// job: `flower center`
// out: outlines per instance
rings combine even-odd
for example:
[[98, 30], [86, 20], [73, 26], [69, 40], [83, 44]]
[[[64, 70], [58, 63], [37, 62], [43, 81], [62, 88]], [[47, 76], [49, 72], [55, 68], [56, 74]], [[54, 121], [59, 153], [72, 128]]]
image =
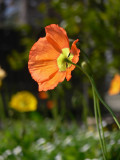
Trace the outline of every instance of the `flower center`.
[[63, 50], [62, 48], [62, 53], [60, 55], [57, 60], [58, 68], [59, 66], [59, 71], [67, 71], [65, 70], [71, 66], [71, 64], [66, 62], [65, 59], [69, 59], [67, 60], [72, 61], [73, 56], [74, 55], [69, 52], [69, 48], [64, 48]]

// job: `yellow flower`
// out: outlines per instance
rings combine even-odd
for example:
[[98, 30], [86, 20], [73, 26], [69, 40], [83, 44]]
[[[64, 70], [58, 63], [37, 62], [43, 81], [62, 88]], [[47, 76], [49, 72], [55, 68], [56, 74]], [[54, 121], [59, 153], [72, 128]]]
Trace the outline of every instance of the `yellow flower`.
[[116, 74], [112, 80], [110, 84], [110, 87], [108, 93], [110, 95], [114, 95], [120, 93], [120, 75], [118, 74]]
[[37, 108], [37, 100], [35, 96], [29, 92], [27, 91], [21, 91], [12, 96], [10, 103], [10, 107], [20, 112], [24, 112], [35, 111]]

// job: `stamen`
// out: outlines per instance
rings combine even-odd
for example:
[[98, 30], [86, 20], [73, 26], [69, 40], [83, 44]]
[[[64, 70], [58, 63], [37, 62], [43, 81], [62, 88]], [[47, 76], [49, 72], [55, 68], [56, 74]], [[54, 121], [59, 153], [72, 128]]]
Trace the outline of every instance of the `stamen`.
[[66, 63], [66, 69], [68, 67], [68, 63]]
[[60, 55], [57, 59], [57, 62], [59, 70], [59, 71], [63, 72], [61, 71], [67, 71], [65, 70], [71, 66], [71, 64], [69, 63], [67, 63], [66, 59], [68, 59], [68, 61], [72, 61], [73, 56], [74, 55], [68, 52], [70, 52], [69, 48], [64, 48], [63, 50], [62, 48], [62, 53]]
[[69, 58], [70, 54], [70, 52], [68, 55]]

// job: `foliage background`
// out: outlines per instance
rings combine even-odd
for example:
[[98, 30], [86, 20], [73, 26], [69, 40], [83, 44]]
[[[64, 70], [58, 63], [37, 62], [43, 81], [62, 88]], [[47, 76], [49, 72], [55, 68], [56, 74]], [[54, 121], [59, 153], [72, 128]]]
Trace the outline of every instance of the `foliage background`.
[[[116, 73], [120, 73], [120, 22], [120, 1], [118, 0], [67, 0], [41, 0], [43, 1], [36, 0], [26, 1], [9, 0], [8, 2], [4, 1], [0, 1], [0, 65], [7, 73], [7, 77], [4, 79], [2, 87], [0, 89], [1, 99], [0, 97], [1, 107], [4, 107], [5, 117], [9, 118], [13, 117], [13, 122], [11, 122], [16, 131], [20, 129], [19, 122], [15, 124], [14, 120], [18, 119], [22, 120], [21, 115], [13, 110], [9, 108], [9, 103], [13, 94], [19, 91], [26, 90], [34, 94], [38, 101], [37, 112], [44, 117], [50, 117], [62, 120], [67, 120], [69, 123], [75, 121], [80, 124], [84, 122], [84, 124], [89, 125], [87, 116], [94, 117], [93, 109], [92, 94], [91, 87], [86, 77], [77, 69], [74, 70], [72, 74], [72, 79], [68, 82], [65, 81], [57, 86], [54, 90], [47, 92], [49, 98], [45, 100], [39, 98], [39, 94], [37, 88], [37, 84], [30, 76], [27, 65], [30, 48], [39, 37], [44, 37], [45, 35], [44, 27], [52, 23], [58, 24], [66, 30], [71, 44], [74, 39], [79, 39], [78, 47], [81, 49], [80, 59], [78, 63], [80, 65], [83, 60], [86, 60], [86, 56], [87, 56], [91, 64], [98, 90], [104, 99], [106, 95], [112, 78]], [[2, 137], [4, 141], [3, 143], [5, 146], [1, 146], [0, 154], [4, 153], [8, 144], [4, 138], [6, 137], [11, 139], [17, 135], [11, 135], [11, 128], [5, 128], [10, 124], [6, 122], [1, 125], [5, 129], [0, 133], [6, 136]], [[54, 110], [47, 109], [47, 100], [51, 100], [56, 106]], [[109, 116], [108, 112], [101, 106], [103, 115], [105, 120], [108, 123], [107, 119]], [[70, 147], [65, 154], [66, 154], [72, 150], [73, 154], [79, 157], [79, 156], [74, 149]], [[26, 123], [31, 126], [31, 121], [29, 122], [32, 118], [25, 114], [25, 119], [29, 119]], [[6, 14], [10, 7], [15, 8], [12, 13], [10, 11]], [[120, 104], [119, 95], [113, 106], [117, 103]], [[28, 141], [23, 140], [23, 145], [28, 146]], [[87, 158], [94, 158], [95, 157], [94, 153], [90, 152], [91, 156]], [[31, 151], [28, 151], [27, 155], [28, 159]], [[69, 157], [64, 159], [72, 160], [73, 158]], [[39, 154], [35, 156], [42, 156], [43, 153]], [[83, 155], [83, 160], [88, 156]], [[20, 139], [18, 139], [18, 143], [12, 142], [13, 143], [19, 144]], [[119, 108], [116, 113], [119, 115]], [[34, 142], [38, 137], [35, 135], [36, 139], [33, 139]], [[78, 142], [76, 142], [76, 146], [79, 146]], [[39, 129], [39, 125], [35, 128]], [[74, 134], [72, 130], [70, 134]], [[32, 137], [35, 134], [31, 133]], [[43, 160], [48, 158], [43, 157]], [[44, 125], [47, 125], [46, 121]], [[48, 131], [44, 131], [45, 134]], [[93, 143], [97, 143], [95, 140]], [[35, 129], [32, 125], [33, 130]], [[64, 128], [65, 132], [67, 132]]]

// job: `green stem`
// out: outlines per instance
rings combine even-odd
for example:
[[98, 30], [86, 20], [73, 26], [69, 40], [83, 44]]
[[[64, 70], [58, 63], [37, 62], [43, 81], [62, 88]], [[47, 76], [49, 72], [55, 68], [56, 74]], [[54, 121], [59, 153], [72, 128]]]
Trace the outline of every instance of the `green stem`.
[[99, 138], [102, 151], [104, 160], [106, 160], [106, 155], [105, 157], [106, 153], [105, 155], [104, 145], [102, 137], [100, 128], [99, 123], [99, 117], [97, 107], [97, 101], [95, 92], [93, 86], [92, 87], [93, 95], [94, 105], [95, 119], [96, 119], [97, 129], [99, 134]]
[[61, 125], [61, 118], [58, 113], [58, 107], [55, 103], [55, 105], [51, 110], [51, 112], [56, 124], [56, 129], [55, 127], [56, 131]]
[[97, 97], [97, 106], [99, 118], [100, 121], [101, 131], [103, 139], [103, 144], [106, 155], [107, 153], [107, 152], [105, 140], [103, 127], [102, 122], [101, 113], [99, 103], [99, 99]]
[[90, 82], [93, 87], [98, 98], [101, 102], [111, 114], [116, 123], [117, 124], [119, 129], [120, 129], [120, 125], [118, 121], [116, 116], [112, 110], [103, 100], [98, 92], [94, 81], [92, 77], [93, 76], [91, 76], [83, 69], [79, 66], [80, 65], [75, 64], [67, 59], [65, 59], [66, 62], [71, 64], [75, 66], [83, 72], [88, 78]]
[[120, 129], [120, 125], [118, 121], [116, 116], [112, 110], [103, 100], [98, 92], [96, 88], [95, 83], [92, 77], [90, 77], [91, 84], [93, 85], [95, 91], [97, 96], [101, 102], [107, 109], [111, 114], [113, 118], [118, 126], [119, 130]]

